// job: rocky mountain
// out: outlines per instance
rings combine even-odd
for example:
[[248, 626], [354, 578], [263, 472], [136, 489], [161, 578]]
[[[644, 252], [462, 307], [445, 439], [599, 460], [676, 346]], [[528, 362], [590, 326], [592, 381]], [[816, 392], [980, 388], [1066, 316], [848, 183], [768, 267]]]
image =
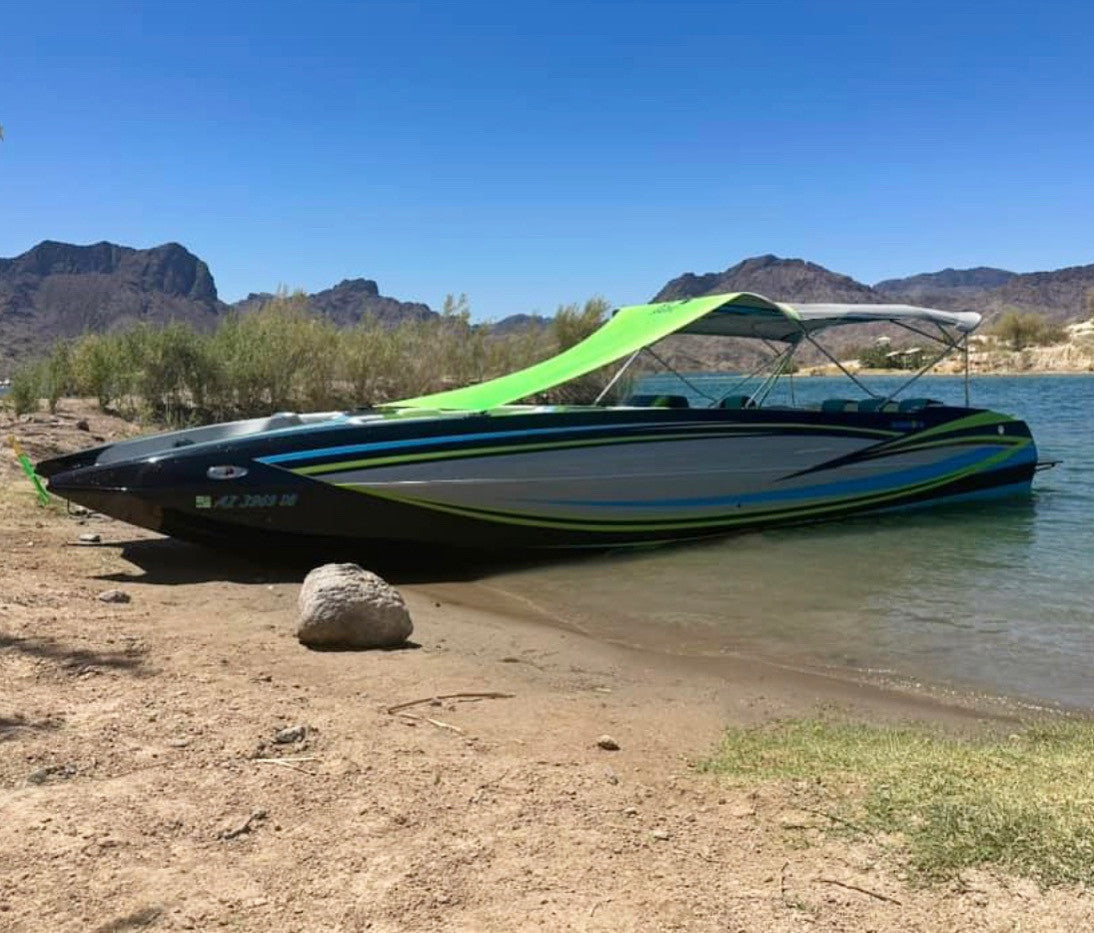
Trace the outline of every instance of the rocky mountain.
[[1094, 313], [1090, 303], [1094, 293], [1094, 265], [1070, 267], [1045, 272], [1019, 273], [991, 267], [943, 270], [879, 282], [872, 287], [810, 262], [767, 255], [747, 259], [721, 272], [701, 274], [686, 273], [666, 283], [654, 300], [666, 300], [729, 291], [753, 291], [772, 298], [808, 302], [833, 301], [910, 303], [952, 310], [977, 310], [989, 318], [1010, 309], [1042, 314], [1056, 321], [1082, 320]]
[[836, 301], [855, 302], [882, 302], [886, 299], [872, 288], [847, 276], [833, 272], [819, 265], [799, 259], [784, 259], [771, 254], [746, 259], [723, 271], [702, 274], [686, 273], [668, 282], [654, 297], [655, 302], [725, 292], [748, 291], [778, 300], [810, 302]]
[[891, 279], [876, 283], [874, 287], [879, 292], [911, 302], [928, 303], [923, 299], [938, 295], [958, 299], [978, 294], [1002, 286], [1015, 277], [1016, 273], [991, 267], [977, 267], [961, 270], [949, 268], [933, 273], [925, 273], [897, 279]]
[[956, 310], [976, 310], [989, 317], [1010, 309], [1042, 314], [1055, 321], [1079, 320], [1091, 315], [1090, 299], [1094, 292], [1094, 264], [1040, 272], [1018, 274], [1004, 270], [983, 267], [964, 270], [947, 269], [940, 272], [880, 282], [874, 288], [891, 299]]
[[989, 291], [977, 299], [979, 303], [972, 306], [977, 310], [996, 312], [1009, 308], [1039, 312], [1057, 321], [1081, 320], [1094, 315], [1091, 300], [1094, 296], [1094, 264], [1064, 268], [1047, 272], [1035, 272], [1016, 275], [999, 287]]
[[551, 318], [536, 314], [517, 313], [489, 323], [490, 332], [499, 335], [506, 335], [521, 331], [542, 330], [549, 326], [551, 322]]
[[[393, 325], [409, 319], [423, 320], [437, 315], [427, 304], [412, 302], [402, 302], [397, 299], [381, 295], [376, 281], [359, 278], [344, 280], [333, 287], [307, 295], [309, 306], [315, 311], [329, 317], [339, 326], [351, 326], [358, 323], [367, 316], [373, 316], [384, 324]], [[252, 293], [232, 307], [244, 311], [256, 310], [271, 301], [275, 296], [269, 293]]]
[[[0, 260], [0, 378], [8, 376], [19, 362], [41, 356], [58, 339], [121, 329], [138, 322], [159, 324], [180, 320], [203, 330], [211, 328], [229, 310], [256, 311], [275, 297], [269, 293], [253, 293], [230, 307], [219, 300], [213, 276], [205, 263], [176, 242], [139, 250], [106, 242], [83, 246], [46, 240], [20, 256]], [[360, 278], [344, 280], [333, 287], [308, 295], [308, 303], [316, 312], [330, 316], [339, 326], [352, 326], [368, 314], [391, 326], [407, 319], [424, 319], [437, 314], [424, 303], [400, 301], [380, 294], [377, 282]]]
[[224, 307], [218, 299], [214, 280], [206, 264], [176, 242], [141, 250], [104, 242], [84, 247], [46, 240], [20, 256], [0, 260], [0, 375], [4, 375], [19, 361], [39, 354], [58, 338], [73, 337], [85, 332], [116, 329], [140, 321], [160, 323], [181, 319], [203, 329], [213, 325]]
[[[142, 321], [160, 323], [179, 319], [202, 329], [211, 328], [230, 309], [246, 312], [260, 308], [275, 296], [257, 292], [229, 307], [220, 301], [209, 267], [177, 242], [148, 249], [136, 249], [104, 242], [84, 247], [46, 240], [18, 257], [0, 260], [0, 378], [10, 375], [17, 362], [43, 354], [55, 340], [93, 331], [115, 330]], [[951, 269], [880, 282], [873, 287], [805, 260], [763, 255], [744, 260], [720, 272], [685, 273], [663, 285], [654, 300], [668, 300], [727, 291], [753, 291], [774, 298], [794, 301], [907, 302], [952, 309], [974, 309], [990, 316], [1010, 308], [1040, 313], [1060, 322], [1090, 317], [1094, 292], [1094, 265], [1020, 274], [997, 268]], [[424, 319], [437, 314], [426, 305], [381, 295], [377, 282], [357, 277], [307, 296], [310, 307], [342, 326], [353, 325], [369, 314], [390, 325], [409, 319]], [[516, 314], [490, 325], [495, 333], [543, 329], [549, 320], [537, 315]]]

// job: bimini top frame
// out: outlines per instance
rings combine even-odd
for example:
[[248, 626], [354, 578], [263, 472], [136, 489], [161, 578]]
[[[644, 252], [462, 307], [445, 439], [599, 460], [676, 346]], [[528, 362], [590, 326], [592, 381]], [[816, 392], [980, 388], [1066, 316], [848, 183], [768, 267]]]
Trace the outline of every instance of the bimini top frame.
[[[951, 312], [905, 305], [796, 304], [776, 302], [751, 293], [735, 293], [619, 308], [608, 322], [583, 341], [553, 358], [485, 383], [393, 403], [391, 407], [442, 410], [484, 411], [527, 398], [629, 356], [631, 363], [643, 349], [674, 333], [747, 338], [789, 345], [778, 357], [776, 380], [801, 342], [812, 343], [868, 394], [876, 396], [814, 339], [817, 333], [829, 327], [882, 322], [895, 323], [944, 346], [944, 356], [965, 345], [967, 366], [967, 336], [980, 324], [980, 315], [970, 312]], [[909, 381], [902, 389], [937, 362], [941, 356]]]

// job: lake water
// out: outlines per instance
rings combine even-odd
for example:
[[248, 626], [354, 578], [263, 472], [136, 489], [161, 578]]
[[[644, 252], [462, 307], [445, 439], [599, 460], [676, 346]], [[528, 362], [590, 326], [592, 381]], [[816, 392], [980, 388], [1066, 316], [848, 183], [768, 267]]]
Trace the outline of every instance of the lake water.
[[[554, 565], [502, 572], [484, 582], [526, 599], [584, 630], [630, 643], [666, 646], [685, 653], [756, 652], [797, 664], [850, 668], [1094, 709], [1094, 409], [1094, 376], [973, 377], [972, 404], [1018, 415], [1030, 424], [1042, 459], [1060, 459], [1062, 465], [1037, 475], [1031, 500], [886, 515], [734, 536], [703, 544], [586, 557]], [[858, 394], [845, 379], [797, 378], [794, 385], [797, 403]], [[960, 377], [922, 378], [911, 394], [962, 403], [965, 389]], [[726, 378], [705, 375], [698, 385], [713, 394]], [[679, 383], [664, 381], [649, 386], [652, 391], [681, 391]], [[868, 379], [876, 389], [895, 387], [900, 380]]]

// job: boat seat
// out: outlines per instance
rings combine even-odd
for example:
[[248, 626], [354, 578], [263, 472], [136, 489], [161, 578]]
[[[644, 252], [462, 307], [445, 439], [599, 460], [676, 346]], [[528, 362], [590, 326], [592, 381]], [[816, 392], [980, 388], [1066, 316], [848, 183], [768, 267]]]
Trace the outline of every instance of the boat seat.
[[278, 412], [269, 416], [260, 428], [261, 431], [271, 431], [298, 426], [303, 423], [301, 418], [296, 412]]
[[825, 412], [836, 412], [853, 411], [857, 410], [857, 402], [852, 399], [833, 398], [822, 401], [820, 405], [820, 411]]
[[858, 411], [863, 412], [892, 412], [898, 410], [898, 405], [895, 401], [884, 399], [872, 398], [861, 400], [858, 404]]
[[917, 411], [927, 407], [941, 406], [943, 403], [937, 400], [926, 398], [910, 398], [899, 401], [899, 411], [904, 412]]
[[755, 408], [756, 406], [750, 395], [733, 395], [722, 398], [719, 402], [717, 407], [721, 409], [732, 409], [736, 410], [748, 408]]
[[673, 408], [690, 408], [687, 396], [677, 395], [667, 395], [639, 394], [630, 396], [623, 401], [624, 406], [640, 407]]

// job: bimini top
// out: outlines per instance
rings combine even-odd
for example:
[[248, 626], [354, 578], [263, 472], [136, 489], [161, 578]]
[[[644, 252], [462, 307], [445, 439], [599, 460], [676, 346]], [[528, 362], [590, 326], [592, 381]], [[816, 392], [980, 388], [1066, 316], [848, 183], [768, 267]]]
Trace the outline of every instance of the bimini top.
[[778, 303], [751, 293], [733, 293], [619, 308], [608, 322], [581, 342], [558, 355], [527, 368], [483, 383], [392, 403], [392, 407], [482, 411], [524, 399], [574, 379], [623, 358], [674, 333], [753, 338], [793, 343], [808, 335], [832, 326], [881, 322], [933, 324], [945, 330], [969, 333], [980, 324], [980, 315], [972, 312], [953, 312], [900, 305]]

